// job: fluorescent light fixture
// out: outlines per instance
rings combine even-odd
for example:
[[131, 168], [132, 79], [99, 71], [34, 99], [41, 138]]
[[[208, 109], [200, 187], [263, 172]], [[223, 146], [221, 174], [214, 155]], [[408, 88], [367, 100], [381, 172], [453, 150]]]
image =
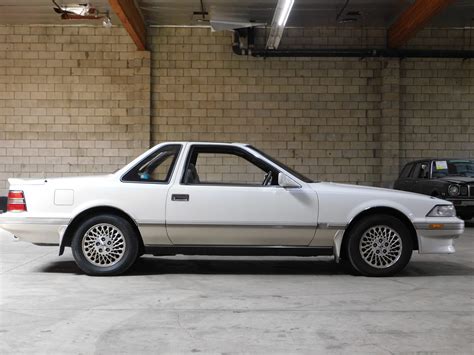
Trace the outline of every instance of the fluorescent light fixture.
[[240, 20], [210, 20], [209, 23], [213, 32], [216, 31], [232, 30], [244, 28], [248, 28], [257, 26], [261, 26], [266, 25], [265, 23], [249, 22], [250, 21]]
[[278, 26], [285, 26], [290, 13], [294, 3], [294, 0], [283, 0], [284, 2], [283, 7], [280, 14], [278, 21]]
[[278, 0], [277, 7], [276, 7], [272, 22], [270, 34], [267, 42], [266, 49], [277, 49], [279, 45], [285, 26], [294, 3], [294, 0]]

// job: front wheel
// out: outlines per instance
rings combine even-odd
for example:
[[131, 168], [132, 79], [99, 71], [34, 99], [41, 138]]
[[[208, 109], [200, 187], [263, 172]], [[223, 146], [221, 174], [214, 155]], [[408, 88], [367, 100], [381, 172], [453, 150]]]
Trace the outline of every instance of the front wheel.
[[355, 225], [350, 232], [349, 239], [346, 245], [346, 253], [352, 267], [361, 274], [367, 276], [390, 276], [402, 270], [410, 260], [413, 249], [413, 242], [408, 228], [403, 222], [394, 216], [386, 215], [374, 215], [363, 219]]
[[96, 276], [115, 275], [121, 274], [131, 267], [137, 258], [139, 250], [139, 245], [136, 233], [128, 221], [120, 217], [113, 215], [101, 215], [90, 218], [80, 225], [75, 232], [71, 245], [73, 256], [79, 268], [87, 274]]

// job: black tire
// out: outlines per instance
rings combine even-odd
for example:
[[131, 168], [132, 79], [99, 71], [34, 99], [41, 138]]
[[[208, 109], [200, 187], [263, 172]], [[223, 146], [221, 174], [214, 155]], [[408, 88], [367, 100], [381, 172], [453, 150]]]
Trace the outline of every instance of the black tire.
[[411, 257], [413, 249], [413, 242], [410, 231], [406, 225], [399, 219], [390, 215], [373, 215], [365, 218], [358, 222], [349, 232], [347, 244], [345, 242], [346, 250], [347, 260], [351, 267], [361, 274], [367, 276], [391, 276], [401, 271], [408, 263]]
[[[73, 257], [80, 269], [89, 275], [100, 276], [106, 276], [122, 274], [132, 266], [138, 257], [139, 247], [138, 236], [128, 221], [118, 216], [110, 214], [106, 214], [92, 217], [83, 222], [77, 229], [74, 234], [71, 245]], [[100, 245], [96, 243], [105, 243]]]

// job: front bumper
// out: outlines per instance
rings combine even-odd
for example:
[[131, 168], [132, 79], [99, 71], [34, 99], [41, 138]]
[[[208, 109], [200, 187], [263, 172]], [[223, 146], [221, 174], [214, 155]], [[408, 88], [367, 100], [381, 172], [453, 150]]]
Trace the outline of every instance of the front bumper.
[[34, 244], [45, 245], [59, 245], [60, 240], [69, 222], [69, 219], [55, 218], [31, 217], [25, 217], [11, 213], [6, 213], [1, 215], [0, 216], [0, 228], [1, 228], [11, 233], [21, 240], [27, 241]]
[[461, 215], [474, 216], [474, 199], [470, 198], [472, 199], [446, 199], [451, 202], [452, 202], [455, 208], [458, 215]]
[[464, 222], [457, 218], [431, 218], [427, 217], [424, 222], [415, 222], [414, 225], [416, 230], [418, 241], [419, 253], [424, 253], [447, 254], [455, 252], [454, 243], [454, 239], [458, 238], [464, 231]]

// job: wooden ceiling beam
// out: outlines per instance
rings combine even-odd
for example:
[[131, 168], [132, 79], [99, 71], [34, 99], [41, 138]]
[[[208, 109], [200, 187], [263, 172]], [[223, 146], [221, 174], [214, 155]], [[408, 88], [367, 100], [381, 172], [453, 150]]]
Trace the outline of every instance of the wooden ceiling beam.
[[109, 3], [112, 9], [118, 17], [129, 34], [135, 43], [138, 50], [146, 50], [146, 26], [141, 15], [140, 10], [136, 6], [134, 0], [109, 0]]
[[417, 1], [404, 11], [390, 27], [387, 34], [387, 42], [389, 48], [397, 48], [403, 45], [428, 23], [432, 18], [443, 10], [455, 0], [415, 0]]

